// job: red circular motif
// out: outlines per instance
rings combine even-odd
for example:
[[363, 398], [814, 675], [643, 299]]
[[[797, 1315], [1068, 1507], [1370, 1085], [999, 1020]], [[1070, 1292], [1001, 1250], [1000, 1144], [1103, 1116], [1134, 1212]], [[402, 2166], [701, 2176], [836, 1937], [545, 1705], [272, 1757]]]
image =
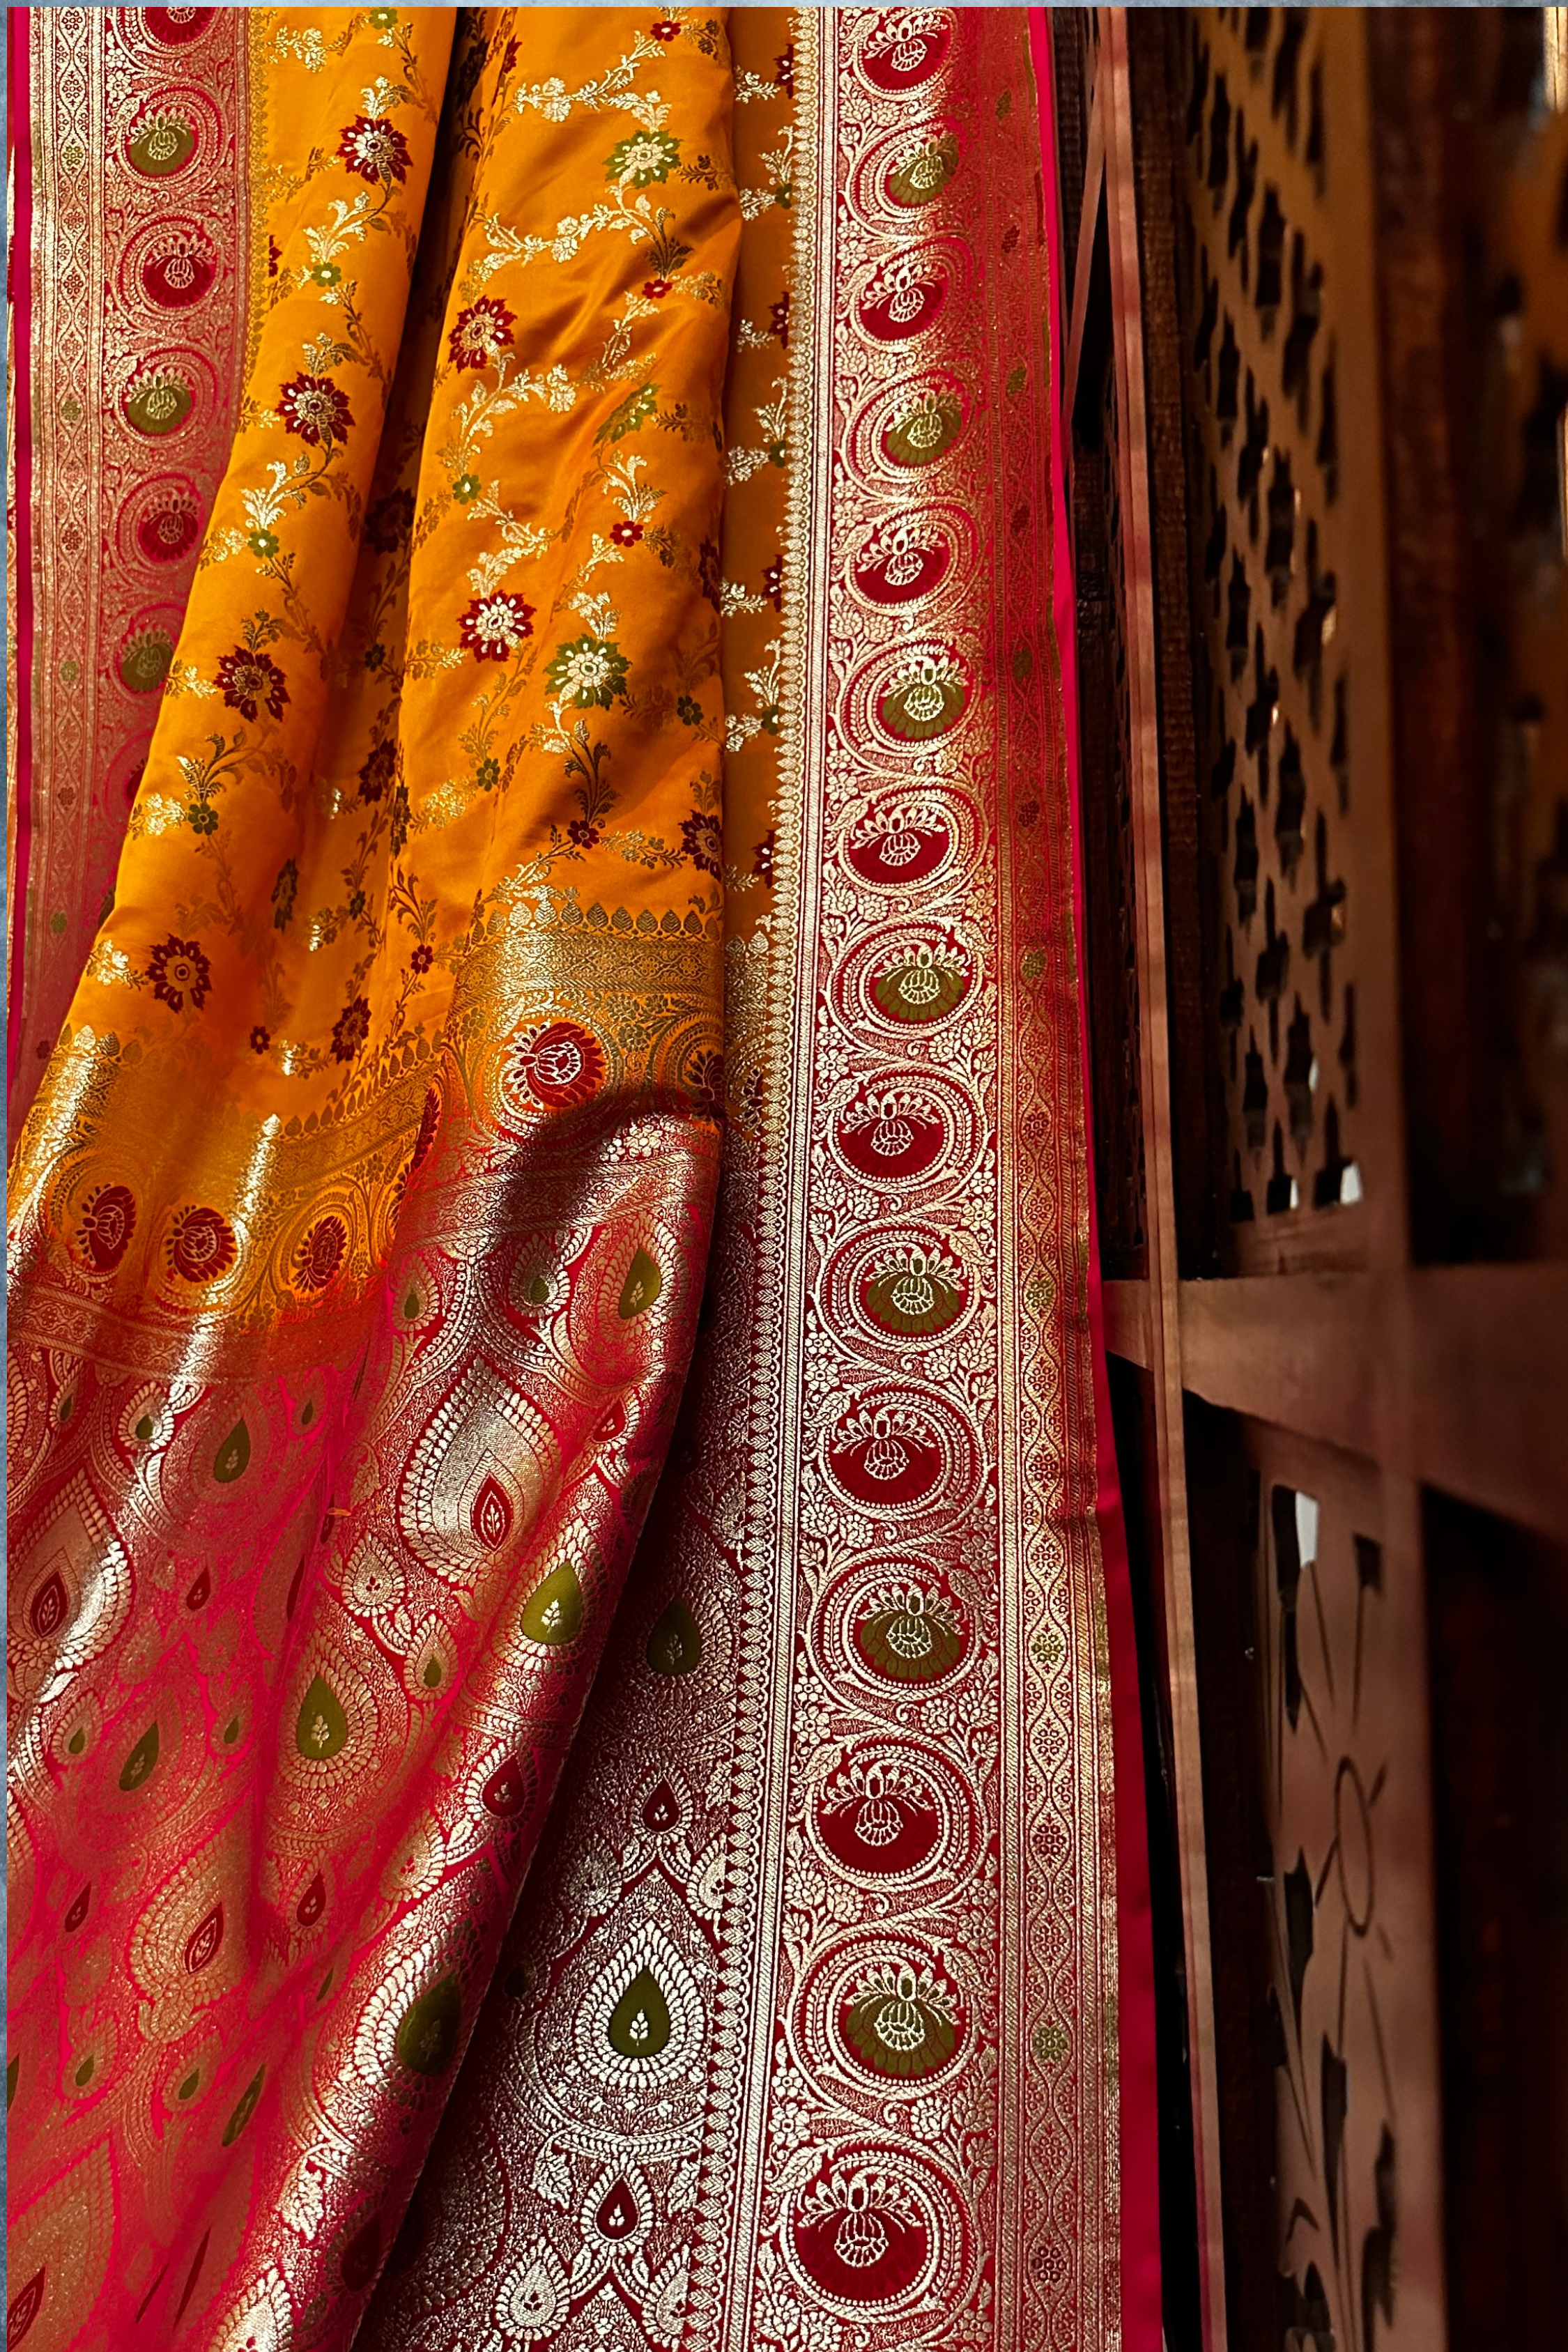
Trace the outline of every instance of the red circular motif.
[[160, 230], [142, 259], [139, 273], [141, 283], [150, 300], [162, 310], [177, 310], [190, 308], [204, 298], [216, 278], [218, 264], [216, 250], [203, 231], [192, 223], [171, 223]]
[[603, 1048], [594, 1034], [575, 1022], [564, 1021], [551, 1023], [520, 1045], [513, 1069], [534, 1099], [546, 1108], [554, 1109], [577, 1106], [592, 1098], [605, 1083], [606, 1065]]
[[864, 330], [876, 340], [889, 343], [903, 341], [932, 326], [945, 304], [949, 291], [947, 275], [939, 263], [909, 257], [889, 265], [879, 272], [857, 303], [858, 314]]
[[136, 545], [145, 561], [159, 564], [180, 561], [195, 545], [200, 531], [199, 513], [195, 499], [185, 493], [174, 491], [143, 511], [135, 526]]
[[204, 1283], [218, 1278], [229, 1269], [237, 1255], [237, 1243], [231, 1225], [216, 1210], [196, 1205], [179, 1213], [167, 1244], [172, 1269], [190, 1283]]
[[134, 1196], [125, 1185], [114, 1182], [99, 1188], [84, 1202], [82, 1222], [78, 1230], [79, 1245], [95, 1274], [111, 1273], [122, 1261], [134, 1231], [137, 1213]]
[[199, 39], [217, 14], [216, 7], [189, 6], [185, 7], [147, 7], [141, 11], [142, 24], [148, 34], [164, 47], [178, 47], [187, 46]]
[[942, 1815], [931, 1795], [906, 1768], [887, 1771], [877, 1761], [865, 1766], [853, 1764], [829, 1780], [816, 1803], [816, 1827], [824, 1847], [849, 1870], [881, 1876], [902, 1874], [919, 1868], [932, 1853], [942, 1833]]
[[952, 44], [952, 24], [946, 11], [905, 8], [882, 12], [862, 47], [861, 62], [866, 77], [879, 90], [895, 95], [921, 86], [941, 70]]
[[907, 604], [933, 591], [946, 577], [952, 564], [952, 549], [944, 535], [933, 534], [935, 544], [912, 542], [897, 525], [881, 527], [855, 560], [856, 586], [872, 602], [884, 607]]
[[917, 1404], [885, 1401], [845, 1415], [837, 1426], [829, 1448], [832, 1469], [841, 1486], [871, 1509], [917, 1506], [930, 1499], [942, 1478], [942, 1450], [938, 1433]]
[[342, 1220], [334, 1214], [319, 1218], [296, 1248], [293, 1259], [293, 1279], [298, 1287], [307, 1292], [318, 1292], [327, 1287], [339, 1273], [348, 1246], [348, 1233]]
[[864, 1084], [837, 1118], [836, 1139], [840, 1155], [861, 1174], [877, 1181], [906, 1181], [924, 1175], [942, 1157], [948, 1130], [939, 1107], [912, 1082], [888, 1075]]
[[846, 845], [847, 860], [860, 878], [877, 884], [911, 887], [927, 879], [945, 860], [952, 845], [952, 834], [945, 816], [934, 808], [889, 805], [884, 808], [872, 807]]

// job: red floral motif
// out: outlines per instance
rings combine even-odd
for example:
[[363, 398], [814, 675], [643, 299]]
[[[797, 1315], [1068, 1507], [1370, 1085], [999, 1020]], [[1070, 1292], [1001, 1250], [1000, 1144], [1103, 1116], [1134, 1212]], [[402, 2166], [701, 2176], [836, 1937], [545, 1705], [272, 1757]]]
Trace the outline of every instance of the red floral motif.
[[649, 28], [651, 38], [665, 43], [672, 41], [680, 34], [681, 26], [679, 21], [671, 19], [661, 19], [653, 23]]
[[719, 548], [713, 540], [706, 539], [700, 544], [699, 553], [699, 581], [702, 594], [712, 604], [716, 611], [720, 610], [721, 587], [721, 566]]
[[367, 511], [363, 530], [363, 541], [374, 553], [391, 553], [407, 539], [412, 528], [415, 510], [414, 493], [408, 488], [397, 488], [379, 499]]
[[460, 312], [448, 335], [448, 347], [451, 362], [458, 369], [476, 371], [495, 363], [502, 350], [512, 345], [516, 317], [503, 301], [494, 297], [482, 297]]
[[715, 1051], [702, 1051], [694, 1055], [688, 1068], [689, 1082], [699, 1105], [721, 1118], [725, 1111], [725, 1061], [722, 1054]]
[[352, 1062], [367, 1040], [370, 1025], [370, 1010], [367, 1000], [362, 995], [351, 1000], [335, 1024], [332, 1031], [331, 1048], [334, 1058], [344, 1063]]
[[695, 811], [683, 822], [680, 828], [684, 852], [698, 868], [716, 877], [721, 877], [722, 836], [718, 818], [714, 814]]
[[605, 1083], [607, 1068], [602, 1045], [591, 1031], [573, 1021], [552, 1022], [521, 1045], [514, 1070], [536, 1100], [546, 1108], [556, 1109], [577, 1106], [590, 1099]]
[[571, 820], [567, 827], [568, 837], [577, 845], [585, 849], [596, 846], [601, 837], [600, 829], [584, 818]]
[[258, 1024], [252, 1028], [249, 1037], [249, 1042], [252, 1051], [258, 1055], [265, 1054], [269, 1047], [271, 1041], [270, 1032], [262, 1024]]
[[269, 278], [277, 278], [282, 257], [281, 251], [275, 238], [269, 235], [268, 241], [268, 274]]
[[795, 91], [795, 48], [792, 41], [776, 62], [775, 78], [778, 84], [787, 95], [793, 98]]
[[763, 574], [763, 592], [776, 612], [782, 612], [783, 569], [782, 564], [782, 556], [775, 556], [765, 567]]
[[203, 1007], [211, 986], [210, 963], [196, 941], [184, 941], [173, 936], [151, 952], [146, 971], [153, 983], [154, 999], [168, 1004], [175, 1013], [184, 1010], [187, 997], [195, 1011]]
[[348, 1234], [342, 1219], [331, 1213], [317, 1220], [295, 1249], [292, 1261], [292, 1275], [296, 1286], [311, 1294], [325, 1289], [337, 1276], [347, 1250]]
[[773, 888], [774, 880], [774, 863], [776, 852], [776, 828], [771, 828], [754, 850], [753, 871], [765, 887]]
[[652, 300], [662, 300], [672, 289], [672, 281], [663, 278], [655, 278], [644, 282], [642, 289], [644, 297]]
[[142, 260], [139, 272], [144, 291], [153, 302], [164, 310], [185, 310], [201, 300], [216, 280], [218, 267], [216, 252], [200, 230], [182, 232], [172, 229]]
[[384, 739], [374, 746], [359, 772], [360, 798], [363, 802], [373, 803], [380, 801], [393, 782], [395, 773], [397, 754], [396, 746], [391, 739]]
[[518, 594], [498, 592], [474, 600], [458, 622], [463, 646], [479, 660], [505, 661], [525, 639], [531, 636], [534, 609]]
[[111, 1273], [123, 1259], [134, 1232], [137, 1215], [134, 1196], [124, 1184], [111, 1183], [97, 1188], [85, 1201], [77, 1236], [79, 1250], [96, 1274]]
[[256, 721], [263, 706], [274, 719], [279, 719], [290, 699], [283, 671], [267, 655], [238, 646], [218, 661], [216, 680], [227, 707], [239, 710], [247, 719]]
[[640, 541], [644, 535], [643, 526], [639, 523], [625, 519], [617, 520], [611, 528], [610, 537], [613, 543], [623, 548], [632, 546]]
[[434, 961], [434, 951], [429, 944], [422, 942], [416, 946], [410, 958], [410, 970], [416, 974], [423, 974], [432, 968]]
[[337, 154], [350, 173], [356, 174], [371, 184], [388, 185], [405, 181], [412, 158], [405, 137], [388, 119], [360, 116], [342, 131]]
[[342, 441], [353, 422], [346, 394], [328, 378], [300, 373], [282, 390], [277, 410], [287, 429], [311, 446]]
[[788, 349], [791, 306], [791, 296], [787, 288], [782, 297], [770, 307], [770, 333], [777, 339], [784, 350]]
[[177, 490], [142, 515], [136, 527], [136, 542], [143, 558], [153, 563], [174, 562], [187, 554], [195, 542], [201, 526], [195, 502], [187, 493]]
[[203, 1205], [184, 1210], [176, 1219], [167, 1244], [171, 1268], [186, 1281], [195, 1284], [209, 1282], [226, 1273], [237, 1255], [237, 1243], [231, 1225], [216, 1210]]
[[187, 46], [200, 37], [218, 12], [212, 6], [178, 6], [174, 7], [146, 7], [140, 12], [142, 28], [163, 46], [173, 47]]

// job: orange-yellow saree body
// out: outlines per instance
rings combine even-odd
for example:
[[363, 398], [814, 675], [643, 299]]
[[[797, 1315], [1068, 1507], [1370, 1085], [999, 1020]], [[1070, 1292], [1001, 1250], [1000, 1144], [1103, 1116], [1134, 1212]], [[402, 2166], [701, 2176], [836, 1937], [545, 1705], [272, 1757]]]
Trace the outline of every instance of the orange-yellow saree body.
[[[374, 9], [32, 11], [17, 230], [26, 332], [13, 434], [20, 611], [13, 846], [11, 1317], [11, 2341], [52, 2352], [156, 2340], [216, 2352], [339, 2345], [1005, 2348], [1145, 2343], [1122, 2288], [1117, 1813], [1140, 1769], [1110, 1697], [1085, 1269], [1088, 1216], [1066, 747], [1052, 604], [1049, 358], [1039, 131], [1023, 13]], [[99, 534], [96, 562], [50, 510], [67, 484]]]

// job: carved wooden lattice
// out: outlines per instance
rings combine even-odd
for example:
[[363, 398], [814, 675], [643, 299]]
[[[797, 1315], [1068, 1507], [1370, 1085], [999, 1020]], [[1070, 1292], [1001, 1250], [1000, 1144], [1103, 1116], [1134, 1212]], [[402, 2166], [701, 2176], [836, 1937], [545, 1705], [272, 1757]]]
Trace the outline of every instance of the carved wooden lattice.
[[1358, 865], [1350, 709], [1356, 688], [1355, 567], [1342, 471], [1340, 299], [1345, 226], [1326, 201], [1334, 159], [1319, 42], [1308, 11], [1194, 12], [1188, 27], [1179, 258], [1187, 375], [1189, 501], [1199, 776], [1206, 831], [1208, 963], [1223, 1074], [1224, 1134], [1215, 1140], [1220, 1222], [1240, 1268], [1358, 1255], [1352, 1209], [1363, 1195], [1363, 1158], [1358, 1151]]

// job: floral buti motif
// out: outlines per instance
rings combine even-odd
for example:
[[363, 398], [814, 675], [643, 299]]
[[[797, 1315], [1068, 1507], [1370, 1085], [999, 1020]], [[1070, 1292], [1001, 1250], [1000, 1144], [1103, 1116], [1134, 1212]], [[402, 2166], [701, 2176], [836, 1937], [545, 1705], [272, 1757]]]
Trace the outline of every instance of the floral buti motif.
[[957, 174], [960, 160], [957, 137], [951, 130], [931, 128], [912, 140], [897, 153], [886, 181], [887, 194], [892, 203], [906, 209], [921, 206], [938, 199]]
[[917, 1517], [960, 1502], [973, 1492], [979, 1466], [978, 1444], [966, 1421], [948, 1400], [932, 1390], [888, 1386], [865, 1391], [833, 1423], [824, 1443], [825, 1465], [834, 1484], [848, 1502], [863, 1510]]
[[939, 1680], [961, 1662], [966, 1647], [965, 1629], [950, 1597], [937, 1585], [914, 1580], [882, 1584], [863, 1594], [853, 1618], [851, 1639], [858, 1655], [879, 1678], [897, 1684], [926, 1684]]
[[939, 1243], [923, 1236], [918, 1241], [900, 1241], [876, 1252], [859, 1272], [857, 1300], [864, 1315], [879, 1332], [904, 1338], [933, 1336], [946, 1329], [959, 1316], [967, 1299], [968, 1281], [961, 1264]]
[[132, 127], [126, 151], [132, 168], [147, 178], [173, 177], [189, 163], [196, 148], [196, 133], [187, 117], [175, 107], [164, 106], [154, 107], [139, 115]]
[[900, 2148], [871, 2143], [836, 2149], [797, 2194], [787, 2221], [784, 2252], [802, 2288], [847, 2318], [864, 2323], [899, 2319], [900, 2345], [943, 2324], [960, 2305], [972, 2263], [969, 2233], [954, 2194], [934, 2168]]
[[963, 714], [971, 696], [971, 682], [966, 664], [951, 646], [933, 644], [911, 646], [900, 657], [876, 699], [876, 716], [881, 727], [900, 742], [924, 742], [947, 732]]
[[870, 1003], [882, 1020], [900, 1025], [930, 1025], [948, 1016], [961, 1005], [973, 986], [973, 967], [966, 949], [949, 936], [916, 937], [890, 947], [875, 961], [868, 976]]
[[943, 1812], [930, 1781], [912, 1765], [902, 1759], [852, 1759], [827, 1780], [817, 1801], [816, 1829], [823, 1846], [835, 1859], [858, 1874], [887, 1879], [917, 1871], [931, 1859], [943, 1835]]
[[600, 1041], [592, 1031], [575, 1021], [557, 1020], [527, 1030], [514, 1040], [509, 1054], [503, 1091], [511, 1108], [534, 1108], [553, 1111], [577, 1108], [592, 1099], [605, 1085], [607, 1061]]
[[847, 861], [859, 879], [884, 887], [909, 887], [926, 882], [944, 863], [953, 844], [953, 830], [947, 813], [935, 799], [906, 798], [872, 804], [852, 828], [844, 849]]
[[904, 2081], [923, 2079], [938, 2072], [952, 2059], [959, 2039], [957, 1997], [953, 1987], [930, 1964], [917, 1967], [902, 1957], [871, 1965], [853, 1979], [840, 2004], [837, 2021], [842, 2044], [865, 2071], [876, 2076]]
[[946, 454], [958, 438], [964, 423], [963, 404], [956, 388], [944, 384], [923, 384], [902, 394], [895, 402], [880, 436], [884, 455], [898, 467], [918, 467], [931, 465]]
[[854, 559], [853, 575], [856, 587], [869, 602], [883, 607], [909, 604], [940, 586], [952, 568], [953, 548], [947, 530], [935, 513], [917, 510], [888, 519], [877, 526]]
[[830, 1138], [837, 1157], [853, 1173], [880, 1184], [906, 1186], [971, 1162], [978, 1142], [978, 1125], [973, 1100], [952, 1079], [935, 1073], [911, 1069], [882, 1072], [858, 1086], [835, 1113]]
[[899, 255], [878, 270], [857, 304], [857, 313], [865, 331], [880, 342], [902, 341], [932, 325], [947, 300], [948, 273], [941, 259], [927, 251]]
[[881, 93], [894, 96], [925, 84], [940, 70], [950, 51], [954, 29], [951, 12], [943, 9], [900, 8], [879, 13], [861, 47], [859, 63], [868, 81]]

